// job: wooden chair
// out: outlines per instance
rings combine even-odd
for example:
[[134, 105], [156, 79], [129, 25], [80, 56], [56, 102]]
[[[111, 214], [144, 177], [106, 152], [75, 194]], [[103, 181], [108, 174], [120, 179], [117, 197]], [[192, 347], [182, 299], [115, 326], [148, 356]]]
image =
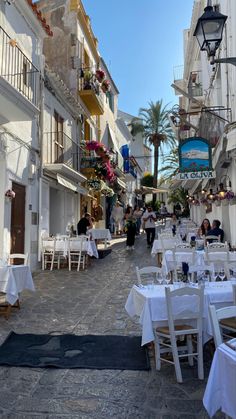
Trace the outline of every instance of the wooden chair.
[[236, 333], [236, 305], [231, 306], [218, 309], [213, 305], [209, 305], [209, 312], [211, 321], [212, 329], [215, 344], [215, 348], [216, 347], [223, 343], [224, 336], [228, 339], [233, 337], [227, 334], [229, 333]]
[[[175, 278], [179, 277], [178, 276], [177, 272], [180, 271], [182, 272], [182, 264], [184, 261], [188, 263], [189, 267], [189, 272], [191, 272], [190, 267], [191, 267], [195, 266], [196, 252], [194, 247], [193, 249], [189, 243], [180, 243], [182, 244], [177, 244], [173, 250], [172, 249], [173, 255], [173, 263], [174, 267], [173, 272]], [[183, 260], [183, 254], [187, 254], [185, 260]], [[181, 262], [178, 260], [181, 255]]]
[[151, 280], [149, 279], [157, 280], [157, 275], [163, 276], [163, 269], [155, 266], [149, 266], [141, 268], [140, 268], [136, 266], [136, 273], [139, 285], [144, 285], [145, 280]]
[[220, 242], [220, 236], [208, 235], [205, 238], [205, 240], [206, 244], [210, 244]]
[[6, 318], [4, 319], [8, 319], [10, 315], [12, 307], [11, 304], [6, 301], [6, 294], [2, 292], [0, 292], [0, 315], [2, 315]]
[[[203, 360], [202, 324], [203, 302], [203, 288], [198, 289], [187, 287], [181, 288], [171, 291], [169, 287], [165, 288], [168, 322], [168, 326], [160, 327], [155, 328], [154, 332], [155, 336], [155, 347], [156, 369], [161, 370], [161, 362], [166, 362], [174, 365], [176, 374], [177, 382], [181, 383], [183, 382], [180, 364], [180, 358], [187, 357], [190, 365], [192, 366], [194, 358], [197, 358], [198, 364], [198, 375], [199, 379], [204, 379]], [[194, 296], [196, 299], [196, 307], [194, 304], [194, 310], [188, 309], [183, 310], [183, 312], [177, 315], [174, 314], [173, 306], [174, 298], [177, 305], [182, 303], [180, 298], [184, 296], [190, 297]], [[192, 338], [194, 334], [197, 339], [197, 348], [195, 352], [193, 349]], [[186, 338], [186, 345], [177, 345], [184, 335]], [[172, 360], [162, 355], [172, 353]], [[194, 322], [194, 326], [189, 325], [189, 321]], [[187, 323], [182, 324], [183, 321]]]
[[85, 269], [85, 268], [87, 256], [87, 250], [84, 249], [84, 244], [89, 240], [88, 236], [81, 235], [75, 238], [70, 238], [68, 244], [68, 261], [69, 271], [71, 271], [71, 268], [73, 264], [77, 265], [77, 271], [81, 270], [80, 269], [81, 264], [83, 269]]
[[[51, 271], [53, 268], [53, 267], [55, 260], [55, 238], [49, 237], [43, 237], [42, 240], [42, 270], [46, 270], [44, 269], [48, 267], [46, 266], [49, 265]], [[60, 261], [56, 261], [58, 267], [58, 262]]]

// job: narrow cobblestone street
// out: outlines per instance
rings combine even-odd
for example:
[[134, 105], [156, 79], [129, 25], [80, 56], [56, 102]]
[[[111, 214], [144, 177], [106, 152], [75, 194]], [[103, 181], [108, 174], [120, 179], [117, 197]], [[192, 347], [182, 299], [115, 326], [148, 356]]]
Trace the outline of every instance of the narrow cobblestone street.
[[[115, 370], [53, 369], [0, 367], [1, 388], [0, 397], [0, 417], [12, 419], [35, 418], [40, 419], [79, 418], [140, 418], [177, 419], [208, 418], [201, 402], [206, 382], [198, 381], [196, 371], [187, 366], [183, 368], [184, 383], [179, 386], [176, 382], [173, 366], [164, 366], [160, 373], [155, 370], [152, 357], [152, 371], [119, 371]], [[135, 265], [143, 266], [154, 263], [146, 246], [145, 236], [141, 235], [136, 241], [134, 251], [126, 251], [124, 240], [112, 241], [112, 253], [103, 259], [91, 261], [90, 268], [83, 272], [71, 272], [67, 270], [39, 272], [34, 277], [37, 291], [33, 293], [23, 292], [21, 309], [13, 311], [8, 322], [1, 316], [1, 344], [11, 330], [20, 333], [46, 333], [103, 334], [140, 335], [140, 326], [127, 317], [124, 307], [131, 285], [136, 281], [135, 274]]]

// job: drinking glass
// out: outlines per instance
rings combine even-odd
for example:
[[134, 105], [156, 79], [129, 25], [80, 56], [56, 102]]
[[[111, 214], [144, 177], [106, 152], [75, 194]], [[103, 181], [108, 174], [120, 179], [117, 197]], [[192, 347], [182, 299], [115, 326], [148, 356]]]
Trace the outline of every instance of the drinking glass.
[[164, 279], [164, 283], [168, 285], [171, 281], [171, 276], [170, 271], [168, 274], [167, 272]]
[[147, 287], [150, 291], [151, 290], [154, 288], [154, 283], [152, 279], [150, 280], [148, 280], [147, 283]]
[[214, 281], [217, 281], [219, 277], [219, 273], [220, 272], [216, 271], [214, 273]]

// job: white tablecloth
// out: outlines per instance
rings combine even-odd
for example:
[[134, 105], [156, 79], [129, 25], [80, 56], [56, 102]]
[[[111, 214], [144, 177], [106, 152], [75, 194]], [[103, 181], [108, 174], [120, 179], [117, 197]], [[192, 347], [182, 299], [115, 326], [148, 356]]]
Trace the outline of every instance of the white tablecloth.
[[106, 240], [110, 241], [112, 238], [111, 239], [111, 234], [109, 229], [91, 229], [87, 231], [91, 236], [93, 240]]
[[[229, 415], [232, 419], [236, 419], [236, 352], [224, 344], [221, 344], [216, 350], [211, 367], [207, 385], [203, 399], [203, 403], [210, 417], [212, 417], [220, 408], [223, 413]], [[235, 339], [230, 342], [236, 347], [236, 343]]]
[[[89, 256], [93, 256], [97, 258], [99, 257], [98, 254], [96, 244], [93, 240], [85, 240], [83, 243], [83, 248], [82, 250], [88, 254]], [[68, 254], [68, 240], [67, 238], [61, 239], [57, 239], [56, 237], [55, 249], [56, 251], [61, 252], [62, 252], [65, 258]], [[44, 248], [44, 249], [48, 249], [53, 250], [54, 242], [50, 240], [51, 241], [44, 240], [43, 244]], [[78, 250], [79, 248], [80, 250], [80, 246], [79, 244], [77, 249], [76, 249], [76, 241], [73, 241], [73, 250]]]
[[[141, 288], [134, 285], [131, 290], [125, 305], [125, 308], [130, 317], [138, 316], [140, 324], [142, 325], [142, 345], [143, 345], [154, 340], [153, 327], [152, 322], [157, 322], [159, 326], [166, 324], [167, 320], [167, 311], [165, 295], [165, 285], [155, 285], [153, 289]], [[208, 309], [209, 304], [214, 304], [220, 307], [233, 304], [233, 291], [231, 281], [219, 283], [219, 282], [209, 284], [204, 293], [204, 305], [203, 322], [204, 340], [205, 342], [212, 336], [212, 332]], [[174, 312], [178, 314], [183, 310], [194, 306], [194, 297], [185, 297], [181, 297], [181, 304], [179, 304], [174, 308]], [[173, 289], [173, 285], [169, 286]]]
[[[163, 238], [164, 246], [167, 248], [174, 248], [176, 245], [177, 244], [181, 243], [181, 240], [178, 238], [172, 237], [174, 238]], [[162, 253], [162, 244], [160, 239], [155, 239], [157, 240], [154, 240], [152, 249], [151, 253], [152, 255], [156, 255], [158, 253]]]
[[[200, 251], [197, 250], [195, 253], [195, 259], [194, 268], [198, 267], [202, 269], [202, 270], [207, 269], [206, 256], [206, 254], [204, 250]], [[174, 269], [174, 260], [173, 253], [171, 250], [167, 250], [164, 254], [163, 261], [163, 265], [165, 269], [169, 272], [169, 271]], [[176, 252], [176, 262], [178, 263], [185, 262], [190, 264], [189, 267], [191, 272], [191, 258], [192, 258], [191, 254], [183, 252]], [[217, 261], [222, 261], [222, 262], [226, 260], [226, 253], [216, 252], [212, 253], [211, 254], [211, 259], [212, 257]], [[236, 262], [236, 252], [229, 252], [229, 261], [232, 262]]]
[[6, 300], [11, 304], [15, 303], [19, 297], [19, 293], [21, 293], [24, 289], [28, 289], [35, 292], [35, 288], [29, 266], [21, 265], [12, 265], [10, 266], [0, 266], [0, 291], [6, 293]]

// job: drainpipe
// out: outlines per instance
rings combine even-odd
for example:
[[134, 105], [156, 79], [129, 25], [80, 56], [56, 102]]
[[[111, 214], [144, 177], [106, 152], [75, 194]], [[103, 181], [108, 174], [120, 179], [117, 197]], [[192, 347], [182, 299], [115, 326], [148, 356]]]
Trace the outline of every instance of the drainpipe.
[[41, 96], [40, 105], [39, 127], [39, 146], [40, 150], [39, 167], [39, 192], [38, 201], [39, 210], [38, 225], [38, 262], [42, 261], [41, 260], [41, 238], [42, 216], [42, 177], [43, 171], [42, 167], [43, 157], [43, 144], [44, 122], [44, 98], [45, 100], [44, 93], [44, 80], [42, 74], [40, 76], [40, 98]]

